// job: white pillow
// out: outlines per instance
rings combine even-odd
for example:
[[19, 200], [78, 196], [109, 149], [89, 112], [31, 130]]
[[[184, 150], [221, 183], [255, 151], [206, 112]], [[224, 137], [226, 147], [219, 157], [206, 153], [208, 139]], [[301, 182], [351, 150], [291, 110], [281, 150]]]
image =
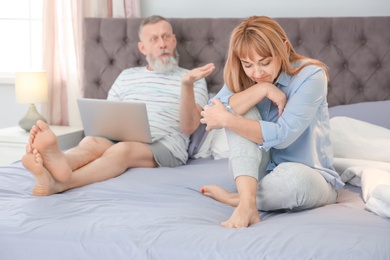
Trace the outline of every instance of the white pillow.
[[215, 129], [213, 130], [214, 132], [211, 144], [211, 155], [213, 156], [214, 160], [218, 160], [224, 158], [228, 158], [229, 156], [229, 148], [225, 130], [224, 128], [220, 129]]
[[211, 156], [211, 146], [214, 135], [214, 130], [213, 130], [209, 132], [208, 133], [205, 139], [201, 145], [199, 149], [193, 156], [193, 158], [206, 158]]
[[218, 160], [224, 158], [228, 158], [229, 156], [229, 149], [225, 131], [225, 129], [221, 128], [223, 129], [214, 129], [209, 132], [206, 138], [200, 147], [198, 152], [192, 157], [195, 158], [206, 158], [212, 156], [214, 160]]
[[330, 119], [331, 136], [331, 140], [334, 152], [334, 158], [347, 158], [368, 160], [386, 162], [390, 162], [390, 130], [385, 128], [352, 118], [346, 117], [335, 117]]
[[329, 113], [330, 117], [343, 116], [351, 117], [353, 118], [390, 129], [390, 122], [388, 114], [383, 111], [390, 111], [390, 100], [386, 100], [384, 101], [376, 101], [362, 102], [351, 104], [334, 106], [329, 108]]

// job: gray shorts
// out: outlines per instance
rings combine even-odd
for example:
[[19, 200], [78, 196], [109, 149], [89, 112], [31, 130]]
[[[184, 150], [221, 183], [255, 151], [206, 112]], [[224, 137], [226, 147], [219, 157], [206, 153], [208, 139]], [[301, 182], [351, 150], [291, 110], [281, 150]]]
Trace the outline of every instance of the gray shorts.
[[175, 157], [169, 149], [164, 145], [157, 141], [151, 144], [148, 144], [154, 156], [154, 158], [157, 164], [161, 167], [176, 167], [184, 164], [182, 161]]

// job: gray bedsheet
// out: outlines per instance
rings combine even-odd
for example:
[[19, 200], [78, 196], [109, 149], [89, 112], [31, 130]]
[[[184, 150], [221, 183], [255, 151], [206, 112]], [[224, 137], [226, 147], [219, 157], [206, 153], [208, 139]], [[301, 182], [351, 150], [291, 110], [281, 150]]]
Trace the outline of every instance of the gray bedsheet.
[[233, 210], [230, 206], [223, 205], [199, 193], [200, 187], [205, 184], [218, 184], [230, 190], [235, 190], [233, 180], [227, 173], [227, 160], [198, 159], [190, 161], [188, 165], [176, 168], [142, 169], [132, 169], [117, 178], [47, 197], [35, 197], [31, 195], [33, 177], [18, 163], [0, 168], [0, 260], [36, 259], [217, 259], [390, 259], [390, 220], [376, 215], [363, 209], [364, 205], [359, 188], [348, 185], [341, 191], [337, 204], [306, 211], [292, 213], [286, 212], [260, 213], [262, 222], [245, 229], [225, 229], [219, 226], [219, 222], [229, 217]]

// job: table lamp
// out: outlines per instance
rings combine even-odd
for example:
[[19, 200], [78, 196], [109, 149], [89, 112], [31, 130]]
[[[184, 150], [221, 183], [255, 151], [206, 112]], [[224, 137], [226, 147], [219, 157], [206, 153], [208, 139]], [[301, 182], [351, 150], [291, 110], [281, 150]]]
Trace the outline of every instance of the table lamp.
[[36, 108], [35, 103], [42, 103], [48, 101], [48, 96], [47, 77], [45, 71], [36, 71], [32, 72], [15, 72], [15, 94], [17, 103], [29, 103], [30, 105], [29, 109], [27, 113], [19, 122], [19, 126], [25, 130], [29, 131], [39, 118], [40, 119], [47, 122], [45, 118], [38, 112]]

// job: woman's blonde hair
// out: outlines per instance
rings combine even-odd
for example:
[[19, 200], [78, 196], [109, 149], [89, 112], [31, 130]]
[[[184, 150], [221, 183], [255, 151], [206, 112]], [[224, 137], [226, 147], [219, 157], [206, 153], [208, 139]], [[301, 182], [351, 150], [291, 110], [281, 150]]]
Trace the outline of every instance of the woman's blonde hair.
[[[256, 54], [262, 57], [280, 57], [281, 61], [281, 67], [283, 71], [290, 75], [296, 74], [306, 66], [311, 65], [316, 65], [322, 67], [328, 76], [327, 68], [325, 64], [318, 60], [312, 59], [296, 53], [282, 28], [277, 22], [270, 18], [265, 16], [253, 16], [244, 20], [232, 32], [230, 40], [227, 59], [224, 70], [224, 81], [232, 92], [236, 93], [246, 89], [255, 84], [245, 73], [242, 67], [240, 59], [254, 56]], [[308, 61], [296, 68], [291, 67], [291, 62], [306, 60]]]

